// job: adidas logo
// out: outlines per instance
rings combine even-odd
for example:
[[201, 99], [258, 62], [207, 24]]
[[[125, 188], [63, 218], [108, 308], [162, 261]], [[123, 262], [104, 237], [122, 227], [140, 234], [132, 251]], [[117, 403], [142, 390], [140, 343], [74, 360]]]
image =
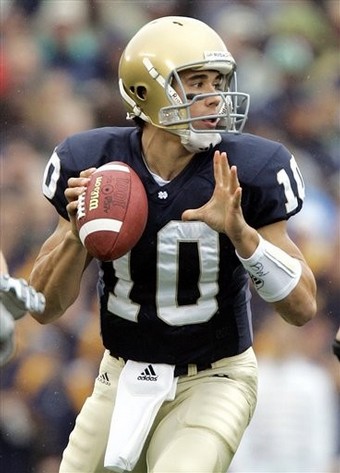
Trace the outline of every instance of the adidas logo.
[[97, 379], [98, 381], [109, 386], [111, 385], [111, 384], [109, 380], [108, 374], [109, 373], [105, 372], [101, 374], [97, 377]]
[[141, 373], [137, 378], [138, 380], [143, 381], [157, 381], [158, 377], [154, 370], [153, 366], [150, 363], [145, 369], [145, 370], [141, 372]]

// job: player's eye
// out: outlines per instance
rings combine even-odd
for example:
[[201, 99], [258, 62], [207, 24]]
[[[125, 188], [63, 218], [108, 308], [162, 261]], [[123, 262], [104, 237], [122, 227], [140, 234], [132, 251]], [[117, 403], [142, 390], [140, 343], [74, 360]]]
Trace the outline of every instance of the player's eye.
[[189, 93], [187, 94], [186, 95], [186, 99], [189, 101], [193, 100], [197, 95], [198, 95], [200, 94]]
[[196, 89], [200, 89], [204, 86], [204, 82], [200, 80], [201, 81], [195, 81], [189, 84], [189, 88]]
[[223, 76], [221, 75], [214, 81], [213, 85], [215, 89], [220, 91], [224, 89], [225, 80]]

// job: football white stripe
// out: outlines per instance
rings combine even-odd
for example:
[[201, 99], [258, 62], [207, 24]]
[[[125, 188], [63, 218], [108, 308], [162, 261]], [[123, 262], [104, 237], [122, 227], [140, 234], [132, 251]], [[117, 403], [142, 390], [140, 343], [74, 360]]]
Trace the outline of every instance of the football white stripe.
[[109, 170], [116, 171], [120, 171], [128, 173], [130, 172], [128, 166], [123, 164], [115, 163], [109, 163], [105, 164], [96, 170], [105, 171]]
[[120, 230], [123, 222], [115, 219], [95, 219], [95, 220], [85, 223], [81, 228], [79, 232], [79, 237], [83, 244], [87, 235], [97, 231], [110, 231], [118, 233]]

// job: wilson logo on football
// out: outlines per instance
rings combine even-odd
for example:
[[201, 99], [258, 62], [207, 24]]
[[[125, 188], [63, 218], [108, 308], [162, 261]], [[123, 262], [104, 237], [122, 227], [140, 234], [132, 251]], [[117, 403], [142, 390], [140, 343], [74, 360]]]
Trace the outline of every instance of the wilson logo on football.
[[100, 189], [102, 180], [102, 176], [98, 176], [95, 181], [94, 187], [90, 194], [89, 211], [97, 209], [99, 205], [99, 201]]

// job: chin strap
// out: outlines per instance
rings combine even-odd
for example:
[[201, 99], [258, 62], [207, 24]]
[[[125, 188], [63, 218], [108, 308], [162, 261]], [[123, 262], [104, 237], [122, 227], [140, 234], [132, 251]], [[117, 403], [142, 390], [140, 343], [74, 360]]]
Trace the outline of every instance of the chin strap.
[[214, 133], [197, 133], [191, 130], [170, 130], [168, 131], [179, 136], [181, 140], [182, 145], [190, 152], [194, 153], [207, 151], [215, 146], [220, 143], [222, 139], [220, 134], [216, 132]]

